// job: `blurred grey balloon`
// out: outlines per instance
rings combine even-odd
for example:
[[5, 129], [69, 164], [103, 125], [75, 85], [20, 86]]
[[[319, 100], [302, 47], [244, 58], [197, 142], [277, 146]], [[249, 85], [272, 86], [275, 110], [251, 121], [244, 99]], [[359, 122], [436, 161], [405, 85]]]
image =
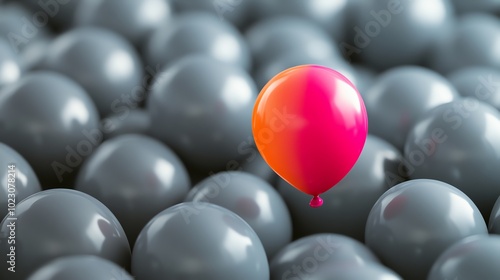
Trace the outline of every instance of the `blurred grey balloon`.
[[0, 36], [0, 89], [5, 86], [13, 83], [17, 81], [21, 76], [23, 71], [20, 65], [19, 57], [14, 51], [9, 43], [4, 39]]
[[120, 34], [141, 50], [146, 41], [156, 28], [165, 23], [171, 17], [173, 8], [170, 0], [87, 0], [85, 1], [79, 1], [74, 20], [76, 26], [96, 26], [106, 28]]
[[425, 117], [419, 120], [409, 134], [405, 148], [405, 161], [411, 178], [426, 178], [444, 181], [458, 188], [470, 197], [487, 221], [491, 212], [496, 199], [500, 194], [500, 174], [498, 170], [500, 163], [500, 113], [496, 109], [489, 105], [473, 98], [466, 98], [444, 104], [428, 112]]
[[43, 63], [45, 59], [47, 53], [51, 45], [53, 38], [48, 36], [47, 38], [43, 38], [36, 41], [26, 46], [22, 50], [19, 54], [19, 58], [21, 66], [24, 71], [36, 71], [43, 68]]
[[251, 174], [237, 171], [232, 171], [228, 172], [220, 172], [209, 177], [200, 182], [189, 193], [190, 201], [197, 202], [209, 202], [226, 208], [237, 214], [245, 220], [254, 230], [260, 239], [269, 258], [292, 240], [292, 224], [289, 212], [285, 203], [276, 190], [264, 180]]
[[361, 64], [354, 64], [352, 66], [355, 72], [355, 85], [362, 97], [365, 99], [367, 95], [367, 93], [374, 83], [377, 77], [378, 77], [378, 73], [375, 71]]
[[[96, 199], [84, 193], [75, 190], [65, 189], [54, 189], [36, 193], [17, 204], [15, 216], [17, 220], [4, 219], [1, 224], [0, 233], [0, 242], [1, 260], [3, 264], [7, 264], [11, 250], [10, 246], [15, 246], [15, 274], [5, 269], [0, 270], [0, 279], [23, 280], [41, 266], [46, 263], [57, 258], [66, 256], [86, 254], [98, 256], [109, 260], [122, 267], [129, 268], [130, 262], [130, 247], [124, 232], [118, 221], [109, 209]], [[12, 229], [12, 223], [14, 223], [15, 243], [8, 243], [8, 238]]]
[[477, 0], [473, 1], [465, 0], [452, 0], [456, 11], [460, 14], [480, 12], [487, 13], [493, 13], [498, 15], [500, 12], [500, 2], [497, 0]]
[[370, 124], [369, 128], [369, 132], [386, 140], [402, 151], [406, 140], [407, 135], [418, 119], [426, 115], [429, 110], [439, 105], [450, 102], [458, 98], [459, 96], [454, 87], [445, 78], [431, 70], [416, 66], [403, 66], [394, 68], [383, 73], [377, 78], [371, 88], [366, 92], [364, 100], [367, 111]]
[[398, 273], [405, 279], [425, 279], [434, 262], [449, 246], [466, 237], [481, 234], [487, 235], [487, 229], [484, 220], [476, 206], [466, 195], [456, 188], [441, 181], [425, 179], [418, 179], [401, 183], [395, 186], [382, 195], [371, 210], [367, 221], [365, 238], [367, 246], [373, 250], [383, 263]]
[[318, 59], [303, 51], [298, 49], [285, 52], [282, 54], [278, 55], [269, 61], [262, 64], [260, 68], [256, 70], [255, 77], [256, 82], [259, 89], [262, 89], [267, 83], [270, 80], [276, 75], [285, 70], [292, 67], [307, 64], [315, 64], [330, 68], [339, 72], [348, 78], [353, 83], [356, 85], [358, 81], [355, 71], [350, 64], [339, 57], [335, 58]]
[[422, 61], [434, 42], [451, 28], [454, 18], [453, 6], [449, 0], [396, 1], [392, 0], [370, 0], [358, 6], [355, 16], [355, 25], [348, 28], [351, 32], [348, 39], [349, 44], [341, 47], [344, 53], [357, 53], [365, 63], [377, 69], [385, 69], [401, 65], [418, 63]]
[[451, 32], [443, 33], [428, 57], [428, 65], [432, 68], [442, 73], [449, 73], [465, 67], [476, 66], [484, 66], [493, 67], [498, 69], [500, 66], [500, 53], [497, 48], [500, 44], [500, 23], [499, 19], [491, 15], [481, 13], [465, 15], [457, 19], [457, 22]]
[[275, 0], [271, 1], [267, 0], [251, 0], [262, 4], [257, 5], [260, 16], [265, 17], [273, 17], [281, 15], [296, 16], [319, 25], [326, 31], [336, 40], [340, 42], [344, 39], [346, 27], [346, 11], [349, 1], [345, 0], [338, 0], [334, 1], [326, 0], [311, 0], [307, 1], [299, 0]]
[[145, 98], [145, 90], [142, 85], [143, 67], [139, 57], [132, 45], [119, 35], [104, 29], [89, 27], [83, 27], [70, 30], [56, 38], [50, 47], [42, 68], [60, 72], [70, 77], [83, 86], [94, 101], [102, 117], [115, 113], [119, 113], [124, 108], [136, 108]]
[[460, 69], [449, 74], [447, 77], [457, 90], [462, 97], [473, 97], [489, 104], [500, 110], [500, 69], [491, 67], [479, 66], [473, 66]]
[[362, 266], [379, 262], [376, 256], [364, 245], [358, 241], [343, 235], [323, 233], [308, 236], [297, 240], [289, 244], [280, 251], [270, 262], [271, 280], [292, 279], [310, 279], [306, 277], [313, 277], [316, 271], [336, 265], [345, 266], [355, 266], [359, 268]]
[[[0, 142], [0, 168], [0, 179], [2, 183], [0, 189], [0, 219], [3, 219], [8, 213], [8, 209], [10, 209], [12, 204], [16, 204], [25, 198], [37, 192], [41, 191], [41, 187], [38, 179], [32, 168], [26, 160], [17, 152], [8, 146]], [[14, 166], [13, 168], [9, 168], [9, 166]]]
[[112, 279], [121, 280], [133, 280], [133, 277], [124, 269], [111, 261], [92, 255], [77, 255], [58, 258], [45, 264], [38, 269], [27, 279], [30, 280], [90, 280], [108, 280]]
[[222, 62], [241, 67], [247, 70], [251, 69], [251, 57], [245, 40], [236, 28], [230, 24], [221, 20], [214, 15], [202, 12], [192, 12], [175, 16], [169, 21], [157, 29], [151, 36], [144, 50], [143, 54], [148, 65], [158, 65], [161, 67], [169, 66], [177, 60], [183, 57], [194, 54], [204, 54]]
[[495, 234], [500, 234], [500, 195], [499, 197], [495, 203], [490, 216], [488, 225], [489, 229], [489, 232]]
[[405, 180], [406, 176], [403, 166], [403, 156], [394, 146], [375, 136], [368, 135], [362, 152], [356, 163], [349, 173], [336, 185], [322, 195], [324, 202], [323, 206], [319, 208], [311, 208], [308, 204], [310, 197], [291, 186], [283, 180], [278, 183], [278, 190], [285, 200], [292, 215], [295, 234], [299, 236], [325, 232], [344, 234], [360, 241], [364, 241], [365, 226], [370, 210], [380, 196], [391, 187]]
[[78, 8], [79, 0], [16, 0], [15, 2], [21, 3], [27, 7], [30, 11], [30, 18], [32, 15], [35, 24], [37, 19], [41, 25], [45, 26], [50, 23], [52, 26], [58, 30], [66, 30], [72, 28], [75, 14]]
[[500, 274], [500, 243], [500, 236], [492, 235], [488, 236], [475, 236], [467, 238], [455, 244], [446, 250], [437, 260], [434, 264], [427, 279], [430, 280], [440, 280], [455, 279], [466, 280], [489, 279], [497, 279]]
[[341, 56], [331, 37], [323, 30], [314, 24], [302, 18], [287, 16], [276, 16], [257, 22], [248, 29], [245, 34], [247, 40], [257, 68], [269, 62], [279, 55], [283, 55], [287, 52], [295, 51], [296, 53], [303, 52], [303, 56], [316, 60], [335, 59], [339, 59]]
[[374, 263], [370, 263], [362, 266], [352, 264], [348, 265], [342, 264], [343, 265], [322, 266], [316, 271], [300, 279], [307, 280], [329, 280], [333, 279], [338, 280], [359, 280], [363, 279], [378, 280], [402, 280], [402, 278], [393, 271], [386, 267], [382, 265]]
[[188, 202], [171, 207], [161, 212], [148, 223], [139, 236], [133, 251], [132, 264], [132, 273], [138, 280], [175, 279], [196, 279], [219, 280], [237, 279], [246, 280], [262, 280], [269, 279], [269, 267], [264, 249], [261, 242], [255, 232], [244, 220], [234, 213], [222, 207], [209, 203], [198, 202], [196, 203]]
[[124, 229], [132, 246], [140, 232], [150, 219], [163, 210], [182, 201], [190, 189], [190, 181], [186, 169], [178, 157], [167, 147], [155, 140], [146, 136], [130, 134], [119, 136], [104, 142], [85, 162], [78, 175], [75, 185], [76, 189], [91, 195], [106, 205], [117, 217]]
[[203, 172], [226, 170], [230, 170], [246, 155], [239, 150], [247, 138], [251, 136], [251, 119], [253, 107], [257, 94], [255, 84], [249, 75], [241, 68], [224, 63], [203, 55], [193, 55], [180, 60], [166, 70], [155, 84], [147, 101], [147, 105], [151, 118], [151, 134], [160, 139], [175, 150], [189, 167], [197, 169]]
[[134, 110], [124, 111], [123, 113], [115, 114], [101, 120], [101, 129], [104, 134], [104, 139], [109, 139], [120, 135], [127, 134], [146, 134], [149, 132], [150, 122], [150, 118], [148, 112], [142, 109], [136, 109]]
[[60, 186], [71, 186], [74, 175], [83, 161], [102, 140], [102, 133], [98, 130], [99, 124], [99, 117], [95, 105], [82, 87], [70, 79], [60, 74], [47, 71], [41, 71], [28, 74], [12, 85], [0, 91], [0, 140], [20, 153], [32, 166], [41, 182], [43, 188], [50, 188]]

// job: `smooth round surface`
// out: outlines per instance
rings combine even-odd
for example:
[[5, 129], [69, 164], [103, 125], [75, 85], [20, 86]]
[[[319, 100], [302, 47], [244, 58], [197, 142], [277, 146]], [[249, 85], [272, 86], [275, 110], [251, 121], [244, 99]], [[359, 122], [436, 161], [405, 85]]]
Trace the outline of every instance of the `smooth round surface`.
[[112, 262], [96, 256], [88, 255], [79, 255], [75, 256], [71, 256], [58, 258], [52, 261], [47, 263], [38, 269], [27, 279], [30, 280], [90, 280], [108, 280], [112, 279], [123, 280], [133, 280], [133, 277], [124, 269]]
[[289, 212], [285, 203], [276, 190], [265, 181], [253, 175], [244, 172], [234, 171], [218, 173], [207, 178], [197, 184], [190, 192], [190, 201], [197, 202], [209, 202], [227, 208], [241, 217], [252, 227], [260, 239], [269, 258], [270, 258], [279, 250], [290, 242], [292, 238], [292, 224]]
[[442, 105], [428, 112], [425, 117], [419, 120], [409, 134], [404, 153], [410, 178], [426, 178], [444, 181], [458, 188], [470, 197], [481, 211], [487, 222], [496, 199], [500, 194], [500, 174], [497, 170], [500, 165], [500, 114], [496, 109], [489, 105], [472, 98], [466, 98]]
[[496, 279], [500, 274], [500, 268], [498, 265], [500, 262], [500, 236], [492, 235], [488, 236], [476, 236], [465, 239], [452, 246], [443, 253], [434, 264], [427, 280], [433, 280], [458, 279], [463, 280], [491, 279]]
[[431, 70], [415, 66], [404, 66], [389, 70], [378, 77], [375, 81], [371, 88], [367, 91], [364, 99], [370, 123], [369, 132], [386, 140], [402, 151], [408, 134], [410, 130], [420, 118], [426, 115], [429, 110], [439, 105], [458, 99], [459, 95], [454, 88], [445, 78]]
[[253, 57], [257, 67], [269, 62], [276, 57], [290, 51], [303, 52], [310, 58], [319, 60], [335, 58], [339, 58], [340, 54], [329, 35], [319, 27], [304, 19], [287, 16], [278, 16], [259, 21], [250, 27], [245, 34], [247, 40]]
[[26, 160], [17, 152], [8, 146], [0, 142], [0, 165], [2, 169], [0, 169], [0, 182], [2, 182], [0, 189], [0, 219], [2, 219], [15, 207], [11, 207], [30, 195], [42, 190], [38, 179], [32, 168]]
[[76, 26], [89, 25], [107, 28], [120, 34], [136, 46], [140, 48], [155, 29], [166, 22], [171, 17], [172, 11], [172, 5], [170, 1], [164, 0], [86, 0], [81, 2], [78, 6], [75, 17]]
[[251, 67], [251, 59], [247, 44], [242, 36], [237, 29], [228, 23], [221, 20], [214, 15], [208, 13], [196, 12], [176, 15], [168, 22], [154, 32], [148, 42], [144, 51], [145, 61], [150, 65], [170, 66], [177, 59], [193, 54], [203, 54], [211, 57], [219, 61], [223, 62], [249, 70]]
[[462, 97], [473, 97], [489, 104], [500, 110], [500, 88], [499, 84], [500, 78], [500, 72], [499, 68], [476, 66], [461, 69], [450, 73], [447, 77], [457, 90]]
[[405, 279], [425, 279], [434, 262], [444, 250], [456, 242], [466, 237], [478, 234], [487, 234], [487, 229], [483, 217], [472, 201], [463, 193], [455, 187], [440, 181], [425, 179], [418, 179], [401, 183], [393, 187], [381, 196], [372, 209], [367, 220], [365, 238], [367, 246], [374, 251], [381, 261], [398, 273]]
[[147, 111], [140, 109], [134, 109], [136, 110], [124, 111], [123, 113], [111, 115], [110, 117], [101, 120], [101, 129], [104, 134], [104, 139], [108, 139], [125, 134], [145, 134], [149, 132], [150, 126], [150, 117]]
[[358, 159], [366, 139], [368, 125], [366, 113], [363, 101], [352, 83], [339, 73], [331, 69], [315, 65], [307, 65], [290, 68], [280, 73], [267, 83], [262, 90], [255, 103], [252, 121], [252, 130], [257, 147], [265, 160], [275, 172], [292, 185], [303, 192], [316, 197], [338, 183], [349, 171]]
[[299, 279], [310, 279], [306, 277], [313, 277], [316, 271], [336, 265], [360, 267], [372, 263], [378, 263], [377, 257], [366, 247], [361, 243], [348, 237], [336, 234], [325, 234], [312, 235], [296, 240], [285, 247], [274, 257], [270, 263], [271, 275], [271, 280], [292, 279], [295, 277]]
[[54, 40], [48, 51], [47, 57], [43, 63], [43, 68], [59, 72], [68, 76], [83, 86], [94, 101], [102, 117], [114, 113], [118, 113], [128, 108], [134, 108], [145, 99], [145, 90], [142, 86], [142, 64], [138, 55], [132, 46], [123, 38], [110, 31], [96, 28], [77, 28], [64, 33]]
[[442, 73], [449, 73], [466, 67], [475, 66], [484, 66], [493, 67], [498, 69], [500, 66], [500, 53], [497, 47], [500, 43], [500, 21], [494, 16], [482, 13], [476, 13], [460, 17], [451, 32], [444, 33], [433, 49], [428, 62], [430, 67]]
[[370, 263], [362, 266], [354, 265], [343, 265], [323, 266], [316, 271], [300, 279], [307, 280], [329, 280], [333, 279], [338, 280], [358, 280], [362, 279], [379, 280], [402, 280], [402, 278], [393, 271], [388, 268], [378, 264], [374, 263]]
[[488, 225], [489, 227], [489, 232], [495, 234], [500, 234], [500, 195], [499, 197], [495, 203], [492, 211], [490, 217]]
[[456, 11], [461, 14], [478, 12], [482, 12], [498, 14], [500, 13], [500, 2], [496, 0], [478, 0], [474, 1], [464, 0], [452, 0]]
[[358, 54], [364, 62], [377, 69], [385, 69], [401, 65], [418, 63], [422, 61], [433, 43], [445, 33], [449, 32], [454, 19], [454, 13], [452, 5], [449, 0], [396, 1], [392, 0], [370, 0], [357, 8], [355, 26], [350, 28], [351, 32], [350, 39], [354, 45], [343, 45], [343, 52], [348, 54], [352, 52]]
[[243, 280], [261, 280], [269, 279], [269, 267], [264, 249], [256, 234], [244, 220], [232, 212], [226, 209], [213, 204], [201, 203], [182, 203], [164, 210], [152, 219], [140, 234], [133, 251], [132, 274], [139, 280], [145, 279], [152, 280], [169, 278], [178, 279], [191, 279], [226, 280], [237, 278]]
[[185, 167], [178, 157], [167, 147], [155, 140], [145, 136], [132, 134], [117, 137], [103, 143], [86, 161], [78, 175], [75, 185], [76, 189], [91, 195], [105, 204], [116, 216], [122, 225], [131, 244], [133, 244], [137, 236], [150, 219], [163, 210], [182, 201], [190, 187], [190, 181]]
[[278, 183], [278, 189], [288, 206], [292, 215], [295, 235], [302, 236], [318, 233], [329, 232], [347, 235], [360, 241], [364, 241], [365, 227], [369, 212], [380, 196], [391, 187], [405, 180], [405, 174], [402, 155], [394, 146], [377, 137], [368, 135], [362, 152], [356, 163], [347, 175], [336, 185], [322, 195], [325, 202], [319, 209], [312, 209], [306, 204], [311, 198], [293, 188], [289, 184], [282, 180]]
[[79, 0], [57, 0], [53, 1], [47, 0], [21, 0], [15, 2], [20, 2], [25, 5], [31, 10], [30, 14], [33, 18], [33, 23], [35, 23], [35, 17], [37, 17], [39, 21], [39, 24], [44, 26], [49, 23], [57, 29], [61, 30], [65, 30], [73, 27], [73, 23], [75, 14], [78, 8]]
[[[88, 254], [105, 258], [123, 267], [128, 268], [130, 260], [130, 247], [124, 232], [118, 221], [108, 208], [96, 199], [88, 195], [78, 191], [66, 189], [54, 189], [36, 193], [19, 203], [16, 208], [15, 216], [17, 220], [12, 221], [7, 218], [2, 221], [0, 232], [0, 247], [2, 263], [6, 264], [10, 250], [10, 246], [15, 246], [15, 274], [5, 269], [0, 270], [0, 279], [24, 279], [42, 265], [59, 257], [75, 255]], [[15, 222], [15, 244], [7, 244], [11, 229], [7, 226]]]
[[43, 188], [49, 188], [59, 186], [71, 186], [73, 177], [83, 161], [102, 140], [102, 134], [98, 129], [98, 113], [93, 103], [83, 88], [73, 81], [62, 75], [46, 71], [32, 73], [25, 76], [16, 83], [0, 91], [0, 141], [10, 146], [22, 155], [32, 166], [41, 182]]
[[239, 152], [240, 147], [251, 135], [251, 117], [253, 105], [257, 94], [253, 80], [243, 69], [224, 63], [203, 55], [197, 55], [184, 58], [168, 68], [156, 83], [147, 101], [147, 107], [151, 117], [151, 134], [165, 142], [176, 151], [188, 166], [206, 172], [215, 172], [223, 169], [230, 170], [233, 164], [246, 155]]
[[20, 64], [19, 59], [16, 54], [7, 41], [0, 37], [0, 89], [5, 86], [11, 84], [15, 82], [20, 78], [22, 74], [22, 70]]

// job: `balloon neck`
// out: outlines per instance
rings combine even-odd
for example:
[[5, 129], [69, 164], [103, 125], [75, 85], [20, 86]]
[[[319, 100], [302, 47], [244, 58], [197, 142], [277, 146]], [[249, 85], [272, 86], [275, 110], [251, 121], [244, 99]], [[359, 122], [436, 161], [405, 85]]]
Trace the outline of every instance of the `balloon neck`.
[[317, 208], [323, 205], [323, 199], [321, 198], [317, 195], [315, 195], [311, 200], [309, 204], [311, 208]]

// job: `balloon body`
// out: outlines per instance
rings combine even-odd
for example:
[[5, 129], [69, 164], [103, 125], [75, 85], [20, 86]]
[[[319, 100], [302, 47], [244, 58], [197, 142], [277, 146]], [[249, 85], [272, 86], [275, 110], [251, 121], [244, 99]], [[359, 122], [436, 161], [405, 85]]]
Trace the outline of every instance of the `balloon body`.
[[340, 73], [325, 67], [314, 65], [301, 65], [281, 72], [268, 82], [259, 95], [254, 107], [252, 122], [253, 135], [258, 149], [271, 168], [286, 181], [301, 191], [314, 196], [314, 200], [321, 204], [318, 195], [329, 189], [341, 180], [349, 171], [358, 159], [364, 145], [367, 135], [368, 124], [365, 107], [362, 98], [352, 83]]
[[374, 263], [370, 263], [362, 266], [352, 265], [337, 265], [322, 267], [310, 274], [305, 277], [301, 278], [301, 280], [333, 280], [331, 279], [340, 280], [359, 280], [363, 279], [378, 280], [404, 280], [393, 271], [386, 267], [382, 265]]
[[8, 41], [0, 37], [0, 89], [3, 87], [16, 81], [21, 77], [22, 71], [20, 64], [19, 59], [17, 55], [12, 48]]
[[147, 111], [142, 109], [137, 109], [126, 112], [112, 115], [106, 118], [101, 120], [101, 127], [104, 135], [104, 139], [109, 139], [120, 135], [127, 134], [146, 134], [149, 132], [150, 122], [150, 117]]
[[488, 226], [489, 232], [495, 234], [500, 234], [500, 197], [499, 197], [494, 205], [489, 221]]

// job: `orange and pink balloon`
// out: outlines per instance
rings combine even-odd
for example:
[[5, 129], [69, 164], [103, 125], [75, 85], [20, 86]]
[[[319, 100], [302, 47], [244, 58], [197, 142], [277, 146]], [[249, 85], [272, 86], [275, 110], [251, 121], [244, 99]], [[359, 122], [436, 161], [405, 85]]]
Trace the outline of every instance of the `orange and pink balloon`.
[[252, 129], [257, 148], [271, 168], [286, 181], [293, 186], [303, 192], [313, 196], [310, 207], [320, 207], [324, 201], [318, 196], [335, 185], [348, 173], [356, 162], [364, 146], [368, 130], [368, 124], [367, 115], [364, 103], [357, 89], [348, 79], [338, 72], [329, 68], [315, 65], [302, 65], [285, 70], [274, 77], [264, 86], [255, 103], [252, 120]]

